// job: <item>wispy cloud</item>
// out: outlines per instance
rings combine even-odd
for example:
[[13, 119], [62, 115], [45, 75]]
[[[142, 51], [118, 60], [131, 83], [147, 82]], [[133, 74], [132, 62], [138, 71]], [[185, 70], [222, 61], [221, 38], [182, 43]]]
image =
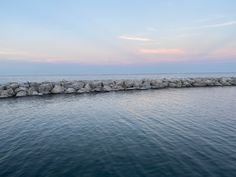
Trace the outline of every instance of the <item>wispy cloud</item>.
[[186, 53], [181, 49], [140, 49], [139, 52], [143, 54], [150, 54], [163, 55], [167, 56], [178, 55], [182, 55]]
[[214, 28], [227, 26], [236, 25], [236, 21], [229, 21], [227, 22], [222, 23], [207, 25], [201, 27], [203, 28]]
[[186, 27], [182, 29], [192, 30], [193, 28], [193, 30], [196, 29], [198, 30], [201, 29], [216, 28], [225, 27], [236, 25], [236, 21], [229, 21], [225, 22], [219, 23], [214, 24], [204, 25], [193, 27]]
[[126, 35], [122, 35], [118, 37], [121, 39], [125, 40], [140, 41], [145, 42], [154, 41], [152, 39], [143, 37], [135, 36]]

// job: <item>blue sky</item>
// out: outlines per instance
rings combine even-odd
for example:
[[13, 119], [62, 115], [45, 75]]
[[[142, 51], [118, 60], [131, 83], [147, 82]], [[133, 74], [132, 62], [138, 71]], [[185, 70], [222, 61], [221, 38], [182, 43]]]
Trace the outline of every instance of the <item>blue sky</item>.
[[82, 74], [136, 73], [183, 72], [229, 72], [236, 71], [236, 0], [230, 0], [118, 0], [85, 0], [60, 0], [13, 0], [0, 2], [0, 74]]

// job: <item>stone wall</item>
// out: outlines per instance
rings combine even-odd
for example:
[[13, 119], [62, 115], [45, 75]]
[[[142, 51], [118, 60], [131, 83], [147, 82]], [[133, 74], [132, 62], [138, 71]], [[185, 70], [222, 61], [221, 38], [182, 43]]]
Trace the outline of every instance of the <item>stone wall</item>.
[[93, 92], [107, 92], [112, 91], [135, 90], [157, 89], [166, 88], [174, 88], [197, 87], [202, 87], [225, 86], [236, 86], [236, 77], [222, 77], [220, 78], [194, 78], [172, 79], [153, 79], [131, 80], [101, 80], [87, 81], [83, 80], [79, 81], [71, 81], [49, 82], [44, 82], [38, 83], [34, 82], [18, 83], [14, 82], [0, 85], [0, 98], [15, 97], [32, 96], [36, 96], [52, 94], [63, 94], [61, 93], [70, 94], [75, 93], [79, 94]]

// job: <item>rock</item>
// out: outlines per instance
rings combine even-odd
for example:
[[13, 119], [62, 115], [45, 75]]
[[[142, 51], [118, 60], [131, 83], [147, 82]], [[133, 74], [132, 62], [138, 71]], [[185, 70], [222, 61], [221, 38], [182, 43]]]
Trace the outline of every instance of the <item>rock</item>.
[[19, 86], [19, 87], [23, 87], [28, 88], [30, 87], [30, 83], [28, 82], [24, 83], [20, 83]]
[[142, 82], [141, 89], [150, 89], [152, 87], [151, 84], [150, 80], [148, 80], [144, 79]]
[[27, 96], [27, 92], [24, 90], [20, 90], [20, 91], [16, 93], [16, 97], [20, 97]]
[[10, 84], [6, 86], [7, 89], [12, 88], [14, 90], [19, 87], [19, 84], [17, 83], [8, 83]]
[[0, 93], [0, 98], [5, 98], [14, 96], [15, 94], [12, 88], [10, 88], [6, 90], [1, 90]]
[[60, 85], [55, 85], [51, 91], [51, 93], [56, 94], [60, 93], [64, 93], [65, 89], [65, 88]]
[[18, 83], [14, 82], [0, 85], [0, 98], [13, 97], [13, 96], [20, 97], [22, 96], [41, 95], [53, 93], [77, 93], [100, 92], [104, 92], [125, 90], [154, 89], [170, 87], [172, 88], [191, 87], [200, 87], [223, 86], [236, 86], [236, 77], [223, 77], [221, 78], [195, 78], [173, 79], [156, 79], [148, 80], [150, 79], [134, 80], [129, 79], [127, 80], [107, 80], [101, 81], [97, 80], [93, 81], [70, 81], [50, 82], [46, 82], [38, 83], [34, 82]]
[[231, 84], [232, 86], [236, 86], [236, 78], [231, 78]]
[[77, 92], [78, 93], [86, 93], [92, 91], [92, 88], [91, 88], [89, 83], [87, 83], [84, 88], [79, 89]]
[[89, 83], [87, 83], [83, 89], [87, 92], [91, 91], [92, 89]]
[[177, 86], [177, 84], [173, 82], [170, 82], [169, 85], [170, 88], [176, 88]]
[[192, 84], [194, 87], [203, 87], [207, 86], [207, 83], [203, 82], [205, 81], [201, 79], [197, 79], [193, 81], [195, 82]]
[[104, 89], [102, 90], [107, 92], [112, 91], [112, 88], [110, 86], [106, 85], [102, 88]]
[[123, 80], [116, 80], [118, 81], [114, 81], [112, 86], [112, 90], [117, 90], [115, 91], [124, 90], [125, 89], [125, 85]]
[[31, 96], [39, 95], [38, 91], [35, 89], [37, 88], [31, 87], [27, 90], [28, 95]]
[[65, 93], [69, 94], [74, 93], [76, 93], [76, 90], [73, 88], [67, 88], [65, 92]]
[[231, 83], [229, 83], [233, 80], [230, 78], [222, 77], [224, 78], [221, 78], [218, 80], [219, 82], [220, 83], [224, 86], [231, 86]]
[[100, 81], [96, 81], [88, 83], [90, 87], [92, 90], [93, 91], [102, 91], [103, 89], [103, 83]]
[[51, 91], [53, 87], [53, 84], [51, 83], [42, 83], [39, 87], [39, 93], [45, 94], [49, 94]]
[[76, 81], [71, 84], [72, 85], [67, 85], [66, 88], [75, 88], [73, 89], [78, 90], [84, 87], [85, 85], [85, 83], [81, 81]]
[[15, 91], [16, 92], [24, 91], [27, 92], [28, 88], [20, 86], [21, 87], [16, 88]]
[[30, 88], [31, 88], [36, 91], [38, 92], [39, 90], [39, 86], [40, 84], [35, 82], [31, 82], [33, 83], [30, 83]]
[[191, 81], [187, 79], [183, 79], [185, 80], [182, 80], [182, 87], [192, 87], [191, 82]]

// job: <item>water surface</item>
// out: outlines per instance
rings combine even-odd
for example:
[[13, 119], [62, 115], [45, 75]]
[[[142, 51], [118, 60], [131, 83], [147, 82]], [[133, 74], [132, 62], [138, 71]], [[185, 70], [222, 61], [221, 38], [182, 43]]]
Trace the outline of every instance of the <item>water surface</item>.
[[173, 74], [167, 73], [160, 73], [158, 74], [113, 74], [93, 75], [26, 75], [18, 76], [20, 75], [14, 76], [0, 76], [0, 84], [2, 84], [10, 82], [34, 82], [53, 81], [57, 81], [66, 80], [70, 81], [77, 80], [104, 80], [111, 79], [115, 80], [122, 79], [150, 79], [171, 78], [179, 78], [194, 77], [192, 78], [201, 77], [236, 77], [236, 73], [181, 73], [171, 73]]
[[236, 177], [236, 87], [225, 87], [223, 88], [195, 88], [116, 92], [98, 94], [68, 95], [6, 99], [0, 100], [0, 177], [6, 177], [112, 177], [183, 177], [187, 176], [196, 177]]

